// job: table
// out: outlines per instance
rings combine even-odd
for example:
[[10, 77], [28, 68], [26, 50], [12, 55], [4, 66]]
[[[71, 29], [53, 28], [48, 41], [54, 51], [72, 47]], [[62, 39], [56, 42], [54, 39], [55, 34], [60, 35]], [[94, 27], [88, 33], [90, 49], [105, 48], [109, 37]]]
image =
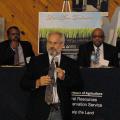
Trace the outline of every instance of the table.
[[[79, 99], [79, 101], [76, 100], [72, 102], [80, 103], [78, 104], [80, 105], [79, 107], [73, 106], [73, 110], [77, 110], [79, 114], [73, 114], [73, 116], [74, 120], [76, 119], [89, 120], [119, 120], [120, 118], [120, 68], [95, 68], [97, 69], [89, 68], [81, 68], [80, 71], [81, 78], [80, 78], [83, 82], [83, 89], [81, 93], [79, 92], [78, 92], [79, 94], [77, 99]], [[92, 100], [97, 100], [97, 102], [87, 102], [86, 98], [90, 98]], [[91, 113], [91, 115], [85, 115], [88, 114], [84, 111], [90, 111]], [[98, 107], [90, 107], [90, 105], [95, 105]], [[101, 104], [104, 107], [100, 107]], [[91, 91], [92, 93], [93, 94], [89, 94]], [[90, 92], [88, 93], [84, 93], [86, 92]], [[95, 95], [96, 94], [98, 95]], [[93, 114], [95, 115], [92, 115]]]
[[[120, 118], [120, 68], [105, 68], [97, 69], [87, 68], [83, 68], [81, 69], [80, 70], [80, 76], [81, 76], [80, 80], [83, 80], [83, 91], [89, 91], [95, 92], [95, 91], [103, 93], [103, 96], [101, 100], [100, 101], [103, 105], [104, 108], [101, 111], [100, 115], [104, 117], [100, 119], [97, 120], [119, 120]], [[0, 120], [25, 120], [25, 115], [27, 108], [26, 110], [27, 107], [30, 94], [29, 92], [22, 90], [20, 86], [20, 82], [23, 77], [26, 70], [26, 68], [22, 67], [0, 67]]]
[[20, 86], [20, 81], [22, 78], [26, 69], [23, 67], [0, 67], [0, 120], [24, 120], [27, 106], [29, 95], [29, 93], [25, 91], [22, 90]]

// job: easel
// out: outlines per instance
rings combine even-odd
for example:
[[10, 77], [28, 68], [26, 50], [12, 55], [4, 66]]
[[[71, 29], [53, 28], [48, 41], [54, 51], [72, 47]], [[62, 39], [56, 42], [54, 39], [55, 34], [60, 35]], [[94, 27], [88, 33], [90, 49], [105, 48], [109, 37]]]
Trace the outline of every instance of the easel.
[[64, 0], [63, 3], [62, 8], [62, 12], [71, 12], [71, 8], [69, 0]]

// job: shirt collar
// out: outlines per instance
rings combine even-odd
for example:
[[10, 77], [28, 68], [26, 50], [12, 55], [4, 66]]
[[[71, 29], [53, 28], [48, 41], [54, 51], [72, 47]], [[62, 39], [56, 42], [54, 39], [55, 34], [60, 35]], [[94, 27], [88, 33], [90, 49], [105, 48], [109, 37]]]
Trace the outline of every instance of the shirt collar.
[[[55, 55], [55, 59], [59, 60], [58, 61], [58, 64], [60, 64], [61, 56], [61, 54], [60, 54], [56, 56]], [[53, 58], [53, 55], [52, 57], [49, 53], [48, 56], [49, 58], [49, 62], [50, 64]]]
[[[99, 50], [102, 51], [103, 51], [103, 45], [102, 43], [99, 47]], [[96, 52], [97, 47], [94, 45], [93, 45]]]

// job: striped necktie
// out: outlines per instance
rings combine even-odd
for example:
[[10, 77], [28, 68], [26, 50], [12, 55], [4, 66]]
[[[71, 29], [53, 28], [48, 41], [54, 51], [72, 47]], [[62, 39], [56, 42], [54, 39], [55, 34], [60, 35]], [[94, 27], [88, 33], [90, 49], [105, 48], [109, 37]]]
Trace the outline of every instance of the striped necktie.
[[45, 97], [45, 101], [48, 103], [46, 104], [51, 104], [53, 101], [53, 87], [55, 84], [55, 75], [54, 77], [55, 67], [54, 58], [53, 58], [50, 65], [49, 69], [48, 74], [50, 77], [52, 81], [52, 84], [47, 86], [46, 85]]
[[96, 52], [96, 64], [100, 63], [99, 62], [100, 56], [100, 51], [99, 47], [97, 47]]

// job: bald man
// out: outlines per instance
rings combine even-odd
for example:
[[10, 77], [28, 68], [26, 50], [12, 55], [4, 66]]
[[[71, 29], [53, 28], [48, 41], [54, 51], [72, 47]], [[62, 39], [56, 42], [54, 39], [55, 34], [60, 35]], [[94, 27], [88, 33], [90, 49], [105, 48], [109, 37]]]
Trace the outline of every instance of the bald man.
[[115, 47], [104, 42], [104, 38], [105, 38], [103, 30], [101, 28], [97, 28], [93, 30], [92, 35], [92, 41], [89, 42], [84, 44], [85, 45], [80, 45], [79, 50], [77, 61], [78, 61], [79, 66], [84, 67], [93, 67], [91, 63], [91, 56], [94, 52], [95, 56], [97, 56], [95, 62], [97, 63], [95, 63], [97, 67], [108, 66], [116, 67], [118, 66], [117, 51]]

